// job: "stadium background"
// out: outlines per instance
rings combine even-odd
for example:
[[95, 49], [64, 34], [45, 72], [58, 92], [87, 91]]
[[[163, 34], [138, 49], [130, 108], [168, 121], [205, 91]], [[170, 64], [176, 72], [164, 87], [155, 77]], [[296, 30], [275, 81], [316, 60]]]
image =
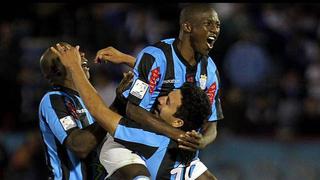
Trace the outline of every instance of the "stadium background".
[[[202, 153], [202, 159], [209, 168], [220, 180], [293, 180], [297, 179], [312, 180], [320, 179], [320, 60], [320, 4], [282, 3], [277, 4], [241, 3], [213, 3], [221, 19], [221, 33], [211, 53], [220, 71], [222, 83], [222, 102], [225, 119], [218, 122], [218, 137], [214, 144], [209, 145]], [[162, 4], [100, 3], [90, 4], [30, 3], [17, 5], [0, 5], [0, 76], [1, 80], [0, 137], [0, 179], [10, 180], [17, 179], [45, 179], [46, 172], [42, 147], [37, 125], [38, 119], [37, 112], [38, 104], [48, 85], [41, 76], [39, 66], [40, 54], [49, 46], [60, 41], [65, 41], [75, 45], [79, 44], [89, 60], [93, 59], [96, 51], [107, 46], [113, 46], [122, 51], [134, 55], [146, 45], [167, 37], [178, 36], [178, 15], [182, 3]], [[99, 65], [91, 64], [91, 80], [108, 104], [113, 100], [115, 87], [122, 77], [122, 72], [129, 70], [123, 65], [115, 65], [109, 64]]]

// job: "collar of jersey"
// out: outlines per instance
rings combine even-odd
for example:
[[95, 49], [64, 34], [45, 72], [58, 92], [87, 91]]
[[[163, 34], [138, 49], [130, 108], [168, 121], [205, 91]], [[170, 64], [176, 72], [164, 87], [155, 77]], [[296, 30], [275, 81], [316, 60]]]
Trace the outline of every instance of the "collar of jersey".
[[176, 54], [181, 62], [188, 68], [192, 69], [197, 67], [197, 65], [200, 61], [199, 62], [200, 58], [195, 59], [197, 60], [197, 63], [193, 66], [190, 65], [184, 58], [181, 54], [177, 47], [177, 43], [178, 41], [176, 38], [172, 44], [175, 54]]
[[54, 85], [53, 87], [52, 85], [52, 90], [58, 91], [62, 91], [67, 93], [70, 94], [76, 95], [79, 96], [79, 93], [76, 91], [66, 87], [59, 85]]

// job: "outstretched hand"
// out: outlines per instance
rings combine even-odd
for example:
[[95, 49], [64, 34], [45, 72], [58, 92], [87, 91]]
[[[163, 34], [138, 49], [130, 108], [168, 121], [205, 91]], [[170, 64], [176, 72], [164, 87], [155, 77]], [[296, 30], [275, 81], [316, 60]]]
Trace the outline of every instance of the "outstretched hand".
[[193, 130], [190, 132], [191, 131], [186, 132], [183, 136], [182, 134], [178, 140], [178, 146], [179, 148], [191, 151], [196, 151], [200, 149], [203, 149], [205, 146], [202, 134]]
[[123, 53], [111, 46], [108, 47], [100, 50], [99, 50], [96, 55], [94, 62], [97, 63], [107, 62], [109, 61], [116, 64], [123, 63], [125, 63], [127, 61], [127, 57], [126, 54]]
[[57, 44], [56, 47], [52, 47], [50, 48], [59, 58], [62, 64], [66, 67], [82, 66], [81, 65], [81, 58], [79, 50], [80, 47], [78, 46], [74, 47], [70, 46], [63, 46], [59, 44]]

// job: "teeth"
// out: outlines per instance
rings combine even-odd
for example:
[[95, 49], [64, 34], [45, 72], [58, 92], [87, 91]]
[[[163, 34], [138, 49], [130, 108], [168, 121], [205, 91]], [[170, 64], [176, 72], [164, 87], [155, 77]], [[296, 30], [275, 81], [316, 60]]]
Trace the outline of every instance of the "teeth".
[[210, 37], [207, 39], [214, 40], [216, 39], [214, 37]]

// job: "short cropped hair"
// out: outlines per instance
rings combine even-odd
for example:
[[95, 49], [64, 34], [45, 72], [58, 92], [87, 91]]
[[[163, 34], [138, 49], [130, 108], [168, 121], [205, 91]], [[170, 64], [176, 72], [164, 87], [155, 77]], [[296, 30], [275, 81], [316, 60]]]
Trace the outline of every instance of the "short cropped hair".
[[201, 3], [195, 3], [197, 4], [192, 4], [185, 7], [181, 10], [180, 15], [179, 23], [182, 24], [186, 22], [186, 21], [193, 22], [194, 22], [196, 16], [195, 15], [199, 13], [204, 12], [211, 10], [214, 10], [212, 6], [209, 5], [211, 4]]
[[[44, 77], [50, 81], [50, 83], [57, 84], [63, 84], [66, 77], [66, 70], [62, 63], [61, 62], [58, 56], [55, 54], [53, 52], [49, 47], [42, 55], [40, 59], [40, 68], [42, 73]], [[62, 45], [64, 46], [69, 45], [71, 45], [70, 44], [63, 42], [58, 43]]]

